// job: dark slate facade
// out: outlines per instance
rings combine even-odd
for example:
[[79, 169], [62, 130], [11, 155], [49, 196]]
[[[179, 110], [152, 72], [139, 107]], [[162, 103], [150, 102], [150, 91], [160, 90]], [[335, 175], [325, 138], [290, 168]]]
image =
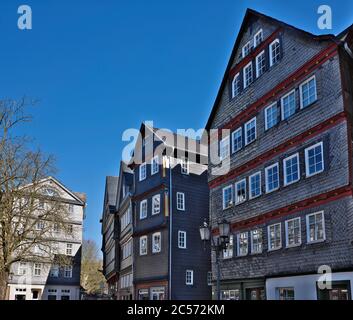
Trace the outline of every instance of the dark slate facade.
[[[351, 27], [338, 36], [328, 35], [316, 36], [254, 11], [248, 9], [240, 31], [216, 101], [207, 124], [207, 129], [217, 129], [224, 133], [214, 145], [227, 136], [230, 140], [228, 154], [222, 161], [222, 166], [229, 165], [229, 170], [224, 174], [220, 174], [220, 165], [209, 163], [210, 213], [214, 234], [217, 235], [217, 220], [224, 218], [230, 222], [233, 241], [221, 263], [222, 299], [351, 299], [353, 280], [352, 213], [352, 71], [353, 59], [349, 49], [352, 44]], [[332, 287], [322, 289], [316, 285], [320, 280], [320, 269], [329, 267], [332, 272]], [[298, 162], [298, 180], [290, 184], [285, 182], [291, 171], [286, 167], [289, 157], [295, 157]], [[246, 145], [247, 123], [256, 117], [256, 139]], [[294, 101], [292, 115], [285, 119], [283, 98], [292, 93]], [[246, 183], [245, 201], [238, 203], [236, 184], [245, 179]], [[253, 69], [253, 82], [244, 89], [244, 71], [250, 62]], [[265, 72], [257, 77], [256, 68], [257, 58], [264, 50]], [[233, 132], [241, 130], [242, 134], [239, 151], [233, 152]], [[259, 190], [251, 178], [256, 173], [260, 174], [260, 196], [250, 197], [251, 190]], [[239, 72], [241, 79], [239, 94], [232, 94], [232, 81]], [[278, 164], [278, 172], [272, 176], [275, 181], [274, 190], [269, 190], [272, 181], [266, 169]], [[253, 250], [254, 231], [262, 233], [260, 239], [261, 250]], [[271, 44], [279, 42], [278, 60], [271, 64], [273, 55]], [[231, 202], [224, 201], [223, 189], [228, 187], [232, 189]], [[243, 57], [242, 49], [249, 40], [252, 44], [251, 52]], [[254, 36], [262, 31], [262, 39], [254, 48]], [[275, 111], [272, 118], [264, 111], [271, 105]], [[288, 244], [294, 232], [296, 237], [294, 245]], [[272, 251], [277, 239], [281, 243]], [[308, 93], [306, 84], [309, 80], [311, 85]], [[215, 255], [212, 260], [215, 271]], [[313, 146], [320, 146], [311, 152]], [[290, 224], [297, 218], [295, 225]]]

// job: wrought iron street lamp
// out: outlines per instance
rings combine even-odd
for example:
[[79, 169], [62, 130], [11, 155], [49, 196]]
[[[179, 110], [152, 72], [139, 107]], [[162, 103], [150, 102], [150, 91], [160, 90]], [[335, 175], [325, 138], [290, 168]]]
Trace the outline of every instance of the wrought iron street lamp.
[[201, 240], [205, 242], [211, 240], [211, 248], [216, 254], [217, 278], [217, 300], [221, 300], [220, 283], [220, 257], [223, 250], [227, 248], [227, 244], [229, 243], [230, 228], [230, 224], [224, 219], [218, 223], [219, 236], [215, 237], [211, 236], [211, 230], [209, 224], [205, 221], [199, 228]]

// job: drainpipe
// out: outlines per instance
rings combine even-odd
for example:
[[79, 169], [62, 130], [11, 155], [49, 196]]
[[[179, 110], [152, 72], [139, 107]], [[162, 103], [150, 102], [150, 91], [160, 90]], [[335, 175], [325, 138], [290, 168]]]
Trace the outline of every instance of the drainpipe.
[[171, 287], [172, 281], [172, 233], [173, 235], [172, 229], [173, 225], [172, 220], [173, 205], [172, 204], [173, 197], [172, 196], [172, 173], [171, 158], [170, 156], [168, 157], [169, 161], [169, 286], [168, 284], [169, 292], [169, 300], [171, 300], [172, 296], [172, 285]]

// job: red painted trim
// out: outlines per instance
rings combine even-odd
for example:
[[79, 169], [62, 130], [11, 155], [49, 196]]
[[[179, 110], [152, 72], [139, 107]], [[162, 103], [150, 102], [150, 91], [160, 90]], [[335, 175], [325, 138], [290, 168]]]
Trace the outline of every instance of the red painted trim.
[[301, 80], [305, 77], [311, 72], [315, 70], [325, 62], [336, 55], [338, 52], [336, 42], [323, 50], [302, 66], [290, 76], [279, 84], [274, 88], [258, 100], [252, 104], [238, 115], [228, 122], [221, 128], [217, 129], [221, 132], [222, 129], [234, 129], [241, 124], [249, 120], [253, 117], [262, 109], [269, 103], [269, 101], [279, 97], [279, 95], [285, 93], [291, 89]]
[[283, 28], [279, 28], [276, 30], [258, 46], [247, 56], [243, 59], [235, 66], [229, 71], [229, 76], [231, 80], [245, 65], [246, 65], [251, 61], [256, 58], [256, 56], [268, 46], [272, 41], [276, 39], [277, 35], [283, 30]]
[[[237, 222], [231, 224], [231, 228], [232, 232], [254, 227], [259, 225], [264, 224], [272, 220], [291, 215], [300, 211], [316, 207], [345, 197], [352, 196], [353, 194], [352, 190], [350, 186], [346, 186], [341, 188], [318, 195], [311, 198], [307, 199], [301, 201], [282, 208], [271, 211], [256, 217]], [[218, 228], [212, 230], [212, 235], [218, 235]]]
[[213, 189], [226, 182], [248, 171], [273, 158], [277, 155], [282, 153], [294, 147], [299, 145], [305, 141], [333, 127], [342, 122], [347, 120], [346, 112], [342, 112], [325, 121], [306, 131], [295, 137], [290, 139], [276, 147], [266, 152], [238, 167], [233, 169], [226, 175], [221, 176], [209, 182], [210, 189]]

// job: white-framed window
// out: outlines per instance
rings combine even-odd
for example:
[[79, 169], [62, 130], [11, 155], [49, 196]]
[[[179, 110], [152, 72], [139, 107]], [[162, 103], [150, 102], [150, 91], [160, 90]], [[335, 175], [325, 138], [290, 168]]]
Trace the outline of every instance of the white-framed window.
[[125, 211], [121, 217], [121, 231], [125, 230], [130, 223], [131, 225], [132, 219], [132, 210], [130, 205], [129, 208]]
[[306, 216], [307, 236], [307, 242], [309, 243], [313, 243], [325, 241], [326, 237], [325, 228], [325, 224], [324, 213], [323, 211], [315, 213], [311, 214], [310, 214]]
[[60, 228], [58, 223], [54, 223], [53, 226], [53, 232], [55, 233], [59, 233], [60, 232]]
[[223, 160], [229, 157], [230, 153], [230, 137], [228, 136], [224, 138], [220, 141], [220, 159]]
[[223, 188], [223, 210], [225, 210], [229, 208], [233, 205], [233, 188], [231, 184], [230, 186]]
[[42, 210], [45, 208], [45, 202], [43, 200], [39, 200], [38, 208]]
[[281, 119], [284, 120], [285, 120], [292, 116], [296, 111], [296, 96], [295, 89], [293, 90], [281, 98]]
[[122, 260], [124, 260], [130, 257], [131, 255], [132, 257], [132, 244], [133, 244], [132, 240], [130, 240], [128, 241], [122, 245]]
[[286, 241], [286, 247], [293, 247], [301, 245], [301, 220], [299, 216], [298, 218], [296, 218], [285, 221]]
[[159, 159], [158, 155], [154, 157], [153, 157], [151, 161], [151, 175], [157, 174], [159, 171]]
[[179, 192], [177, 192], [177, 210], [184, 211], [185, 211], [185, 193]]
[[140, 220], [147, 218], [148, 204], [147, 200], [144, 200], [140, 202]]
[[40, 263], [34, 263], [34, 276], [41, 276], [42, 270], [42, 264]]
[[300, 170], [299, 157], [299, 153], [297, 153], [283, 160], [284, 181], [284, 185], [287, 186], [296, 182], [300, 180]]
[[160, 194], [153, 196], [152, 199], [152, 215], [155, 215], [160, 213]]
[[147, 248], [148, 244], [148, 240], [147, 236], [141, 236], [139, 240], [139, 247], [140, 251], [139, 249], [140, 256], [147, 255], [148, 250]]
[[255, 34], [254, 39], [254, 47], [257, 47], [263, 40], [263, 30], [261, 29]]
[[157, 253], [161, 252], [161, 232], [157, 232], [152, 235], [152, 253]]
[[261, 76], [266, 70], [266, 60], [265, 51], [262, 51], [261, 53], [256, 56], [256, 76], [257, 78]]
[[281, 228], [281, 224], [279, 223], [277, 224], [276, 224], [268, 226], [268, 250], [271, 251], [277, 250], [281, 248], [282, 247]]
[[59, 276], [59, 266], [57, 265], [52, 265], [50, 271], [50, 277], [54, 278], [58, 278]]
[[65, 266], [64, 269], [64, 278], [72, 278], [73, 267], [71, 266]]
[[295, 300], [295, 291], [293, 287], [289, 287], [291, 288], [277, 288], [278, 296], [278, 300], [284, 301], [288, 300], [290, 301]]
[[28, 270], [28, 266], [26, 262], [19, 262], [18, 270], [18, 274], [21, 275], [26, 275]]
[[278, 111], [277, 104], [276, 102], [266, 108], [265, 109], [265, 130], [267, 130], [277, 125], [278, 121]]
[[67, 233], [70, 235], [74, 234], [73, 233], [73, 225], [72, 224], [68, 224], [67, 227]]
[[74, 205], [73, 204], [69, 204], [68, 209], [69, 213], [74, 213]]
[[239, 128], [233, 132], [232, 135], [232, 153], [234, 153], [238, 151], [242, 148], [243, 141], [242, 140], [242, 128]]
[[261, 172], [257, 172], [249, 177], [249, 198], [252, 199], [256, 198], [260, 196], [262, 192], [261, 191]]
[[265, 169], [266, 189], [266, 193], [269, 193], [279, 189], [279, 164], [277, 163], [270, 166]]
[[178, 231], [178, 248], [182, 249], [186, 249], [186, 232], [184, 231]]
[[36, 230], [41, 231], [45, 229], [45, 225], [44, 221], [40, 220], [38, 222], [37, 220], [36, 229]]
[[238, 234], [238, 256], [246, 256], [248, 253], [248, 232], [245, 232]]
[[251, 47], [251, 42], [249, 41], [243, 46], [242, 51], [242, 57], [244, 58], [250, 53]]
[[184, 158], [181, 159], [181, 173], [187, 175], [189, 174], [189, 163], [188, 159], [184, 157]]
[[245, 123], [245, 145], [247, 145], [251, 143], [256, 140], [257, 135], [256, 124], [256, 117]]
[[323, 146], [323, 142], [320, 142], [306, 149], [305, 150], [305, 157], [306, 173], [306, 177], [310, 177], [320, 173], [324, 171], [324, 161]]
[[241, 91], [241, 84], [240, 73], [239, 73], [235, 75], [232, 81], [232, 98], [233, 98], [239, 95]]
[[66, 246], [66, 255], [71, 256], [72, 256], [73, 252], [73, 244], [69, 243], [67, 243]]
[[186, 270], [186, 285], [193, 285], [193, 277], [194, 271], [192, 270]]
[[301, 84], [299, 88], [300, 92], [300, 108], [302, 109], [308, 106], [317, 100], [317, 94], [316, 79], [315, 75], [310, 78]]
[[234, 245], [234, 239], [233, 235], [230, 235], [229, 237], [229, 241], [226, 245], [226, 247], [223, 251], [223, 259], [229, 259], [233, 257]]
[[244, 83], [244, 88], [247, 88], [253, 81], [253, 70], [252, 61], [245, 66], [243, 71]]
[[262, 233], [262, 229], [251, 230], [251, 253], [253, 254], [257, 254], [262, 253], [263, 249], [263, 242]]
[[272, 66], [278, 62], [280, 58], [281, 52], [280, 47], [280, 43], [279, 39], [275, 39], [270, 45], [269, 47], [270, 61], [270, 66]]
[[146, 179], [147, 173], [147, 167], [146, 163], [142, 163], [139, 167], [139, 181], [142, 181]]
[[235, 204], [239, 204], [245, 202], [246, 200], [246, 179], [244, 179], [236, 183], [235, 184]]
[[209, 271], [207, 274], [207, 284], [208, 286], [212, 286], [212, 277], [213, 279], [212, 275], [212, 271]]

